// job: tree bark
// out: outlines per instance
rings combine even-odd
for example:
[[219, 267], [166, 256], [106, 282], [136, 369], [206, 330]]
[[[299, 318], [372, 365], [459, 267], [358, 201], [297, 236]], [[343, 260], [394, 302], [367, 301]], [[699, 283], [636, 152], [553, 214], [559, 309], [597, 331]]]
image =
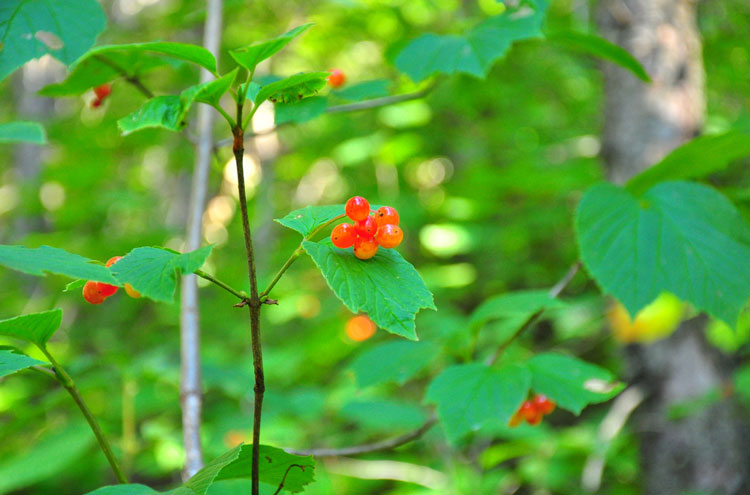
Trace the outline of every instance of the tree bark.
[[[681, 419], [669, 419], [669, 411], [673, 405], [699, 399], [716, 390], [725, 390], [730, 382], [732, 363], [730, 358], [711, 348], [704, 338], [705, 319], [698, 318], [683, 323], [671, 337], [651, 345], [632, 345], [626, 350], [630, 379], [646, 390], [648, 398], [633, 416], [640, 434], [644, 492], [648, 495], [674, 495], [686, 493], [750, 494], [750, 449], [744, 448], [748, 438], [747, 425], [732, 397], [728, 396]], [[604, 69], [606, 102], [602, 152], [610, 180], [621, 184], [637, 173], [657, 162], [673, 149], [700, 133], [703, 124], [705, 101], [701, 45], [696, 23], [696, 2], [687, 0], [602, 0], [599, 6], [598, 23], [604, 37], [626, 49], [640, 61], [654, 81], [650, 84], [643, 83], [622, 69], [608, 64]]]

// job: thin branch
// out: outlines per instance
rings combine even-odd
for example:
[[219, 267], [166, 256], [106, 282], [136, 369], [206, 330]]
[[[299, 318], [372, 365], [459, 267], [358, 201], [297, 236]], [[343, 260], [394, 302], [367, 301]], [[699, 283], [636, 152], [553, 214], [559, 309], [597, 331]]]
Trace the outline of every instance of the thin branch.
[[[492, 356], [487, 360], [486, 365], [493, 365], [502, 354], [518, 337], [534, 324], [544, 311], [544, 309], [540, 309], [527, 318], [511, 337], [506, 340], [500, 345]], [[572, 280], [580, 269], [581, 261], [576, 261], [569, 269], [566, 273], [550, 290], [548, 294], [552, 298], [556, 298], [567, 286]]]
[[329, 457], [359, 455], [379, 451], [390, 450], [415, 440], [419, 438], [432, 428], [437, 423], [437, 419], [434, 415], [418, 428], [408, 433], [389, 439], [373, 443], [347, 447], [336, 449], [318, 448], [303, 450], [285, 449], [286, 452], [295, 455], [312, 455], [316, 457]]
[[154, 97], [154, 95], [142, 82], [137, 76], [129, 74], [126, 69], [125, 69], [115, 62], [100, 54], [98, 54], [93, 56], [101, 62], [109, 66], [119, 73], [125, 80], [141, 92], [146, 98], [150, 99]]
[[[199, 295], [196, 276], [192, 274], [183, 276], [181, 287], [181, 307], [180, 330], [181, 355], [180, 403], [182, 412], [183, 440], [185, 452], [185, 465], [182, 475], [184, 480], [189, 479], [204, 466], [200, 434], [202, 407], [203, 403], [200, 368], [200, 344]], [[200, 248], [202, 241], [202, 218], [206, 203], [212, 150], [215, 115], [211, 107], [202, 105], [198, 109], [197, 142], [186, 229], [186, 249], [190, 251]], [[223, 0], [208, 0], [204, 31], [204, 47], [218, 59], [221, 34]], [[212, 74], [205, 69], [201, 71], [200, 83], [212, 80]], [[218, 111], [232, 122], [231, 118], [218, 106]], [[213, 282], [226, 289], [225, 284]]]
[[236, 290], [227, 284], [219, 280], [213, 276], [201, 270], [197, 270], [194, 274], [200, 277], [211, 282], [221, 288], [233, 295], [242, 301], [249, 301], [249, 297], [244, 292]]
[[292, 468], [296, 467], [300, 469], [304, 472], [306, 466], [305, 466], [298, 464], [291, 464], [286, 470], [280, 484], [279, 485], [277, 489], [274, 493], [273, 495], [277, 495], [280, 493], [284, 486], [287, 476]]
[[97, 421], [93, 415], [85, 402], [73, 380], [50, 353], [44, 344], [39, 347], [52, 365], [57, 379], [73, 399], [88, 422], [93, 432], [119, 483], [128, 483], [127, 479], [120, 466], [113, 452], [110, 444]]

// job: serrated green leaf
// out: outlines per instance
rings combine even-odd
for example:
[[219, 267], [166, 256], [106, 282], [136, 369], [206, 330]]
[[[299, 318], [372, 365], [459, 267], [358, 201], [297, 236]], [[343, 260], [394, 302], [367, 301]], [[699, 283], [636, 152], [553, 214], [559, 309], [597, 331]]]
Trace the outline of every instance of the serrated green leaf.
[[342, 89], [335, 90], [331, 94], [340, 99], [351, 101], [359, 101], [376, 98], [384, 97], [389, 95], [389, 89], [391, 81], [384, 79], [377, 79], [350, 85]]
[[148, 297], [157, 301], [172, 302], [178, 278], [181, 274], [192, 273], [199, 269], [204, 263], [211, 251], [212, 246], [206, 246], [197, 250], [183, 254], [175, 253], [165, 249], [150, 247], [142, 247], [134, 249], [110, 268], [119, 285], [129, 284], [144, 297]]
[[[119, 485], [114, 485], [102, 487], [88, 493], [85, 495], [152, 495], [161, 493], [141, 484], [121, 484]], [[190, 495], [192, 495], [191, 491]]]
[[750, 134], [737, 131], [730, 131], [723, 134], [697, 137], [674, 150], [657, 164], [647, 169], [630, 179], [624, 188], [633, 194], [639, 196], [658, 183], [669, 180], [700, 178], [721, 170], [737, 159], [750, 156]]
[[327, 99], [324, 97], [317, 96], [301, 99], [303, 100], [287, 103], [280, 103], [275, 105], [275, 124], [278, 125], [289, 122], [302, 123], [313, 119], [324, 113], [327, 107]]
[[25, 142], [37, 144], [46, 144], [47, 142], [44, 129], [41, 124], [35, 122], [21, 121], [15, 121], [2, 124], [0, 124], [0, 143]]
[[326, 85], [329, 72], [313, 72], [311, 73], [300, 73], [274, 82], [261, 87], [254, 101], [258, 105], [267, 100], [285, 103], [296, 101], [315, 94]]
[[240, 446], [226, 452], [206, 465], [185, 483], [185, 487], [189, 488], [195, 495], [205, 495], [212, 483], [217, 480], [217, 476], [221, 470], [228, 466], [239, 458], [242, 447]]
[[163, 95], [150, 99], [136, 111], [118, 120], [118, 126], [124, 135], [140, 130], [148, 128], [159, 127], [173, 131], [180, 131], [185, 127], [186, 123], [184, 119], [186, 112], [178, 95]]
[[428, 387], [425, 400], [437, 406], [437, 415], [450, 442], [455, 444], [467, 434], [490, 424], [506, 424], [527, 396], [531, 382], [531, 374], [526, 368], [518, 365], [510, 365], [499, 369], [490, 367], [480, 363], [473, 363], [451, 366], [438, 375]]
[[425, 342], [412, 342], [399, 340], [382, 343], [361, 353], [355, 358], [350, 367], [354, 374], [359, 388], [387, 382], [394, 382], [402, 385], [430, 364], [440, 352], [438, 346]]
[[520, 40], [543, 37], [541, 29], [546, 13], [546, 2], [539, 2], [537, 10], [527, 11], [509, 11], [486, 20], [462, 35], [438, 35], [430, 33], [421, 36], [408, 44], [395, 59], [395, 64], [398, 70], [406, 74], [417, 83], [435, 74], [441, 73], [445, 74], [464, 73], [483, 78], [488, 74], [493, 64], [506, 53], [513, 43]]
[[617, 395], [624, 387], [621, 383], [614, 381], [614, 377], [609, 371], [576, 358], [553, 353], [536, 354], [526, 365], [531, 372], [531, 387], [535, 392], [545, 395], [556, 402], [558, 406], [579, 415], [587, 405], [606, 401]]
[[[314, 479], [315, 462], [312, 456], [298, 456], [287, 453], [281, 449], [261, 444], [260, 449], [259, 480], [272, 486], [279, 486], [286, 473], [283, 490], [295, 493], [303, 491], [305, 485], [311, 483]], [[251, 474], [252, 445], [243, 445], [236, 459], [222, 468], [216, 477], [216, 481], [235, 479], [249, 478]], [[293, 465], [298, 465], [303, 467], [290, 467]]]
[[202, 102], [214, 106], [218, 106], [221, 98], [231, 87], [240, 68], [235, 68], [234, 70], [217, 79], [196, 85], [186, 89], [181, 93], [180, 98], [182, 105], [188, 109], [194, 101]]
[[[48, 364], [25, 355], [14, 349], [0, 349], [0, 377], [5, 376], [30, 367], [38, 365]], [[2, 321], [0, 321], [0, 328], [2, 328]]]
[[477, 328], [494, 319], [511, 319], [521, 324], [539, 310], [565, 307], [565, 303], [557, 299], [551, 297], [547, 291], [535, 290], [528, 291], [520, 291], [503, 294], [485, 300], [473, 313], [470, 321], [472, 327]]
[[576, 217], [577, 237], [582, 260], [603, 291], [614, 296], [634, 315], [664, 291], [672, 293], [733, 327], [741, 310], [750, 296], [750, 229], [740, 213], [722, 194], [706, 186], [688, 182], [663, 182], [651, 188], [639, 199], [622, 189], [610, 184], [600, 184], [589, 189], [578, 206]]
[[61, 249], [45, 246], [33, 249], [19, 246], [0, 245], [0, 265], [32, 275], [43, 276], [49, 273], [63, 275], [73, 278], [98, 281], [119, 285], [110, 272], [105, 266], [87, 258], [73, 254]]
[[253, 72], [258, 63], [274, 55], [287, 45], [287, 44], [314, 24], [311, 23], [296, 27], [289, 31], [278, 37], [233, 50], [230, 50], [230, 56], [240, 65]]
[[106, 19], [99, 3], [95, 0], [79, 0], [75, 2], [68, 0], [3, 0], [0, 5], [0, 81], [28, 61], [49, 54], [67, 65], [72, 63], [94, 44], [97, 36], [106, 27]]
[[415, 269], [395, 249], [380, 249], [374, 257], [368, 260], [360, 260], [349, 250], [340, 249], [333, 246], [328, 238], [319, 242], [303, 241], [303, 247], [320, 269], [329, 286], [351, 312], [365, 311], [376, 325], [391, 333], [413, 340], [417, 340], [414, 321], [416, 313], [422, 308], [435, 309], [432, 295]]
[[75, 290], [80, 289], [85, 285], [86, 281], [86, 280], [79, 279], [69, 283], [64, 287], [63, 292], [67, 292]]
[[23, 340], [34, 344], [40, 347], [44, 347], [49, 339], [57, 330], [61, 324], [62, 310], [54, 310], [19, 316], [10, 319], [0, 320], [0, 335], [6, 336]]
[[197, 64], [216, 74], [216, 60], [211, 52], [200, 46], [188, 44], [167, 42], [149, 42], [114, 45], [104, 45], [93, 48], [77, 61], [65, 81], [47, 86], [39, 92], [45, 96], [68, 96], [81, 94], [100, 84], [108, 82], [123, 76], [119, 69], [124, 70], [129, 77], [141, 75], [157, 67], [168, 65], [162, 57], [165, 56]]
[[275, 221], [286, 227], [296, 231], [307, 237], [319, 227], [345, 214], [345, 205], [341, 204], [340, 205], [310, 206], [300, 209], [291, 212], [281, 219], [275, 219]]
[[566, 30], [553, 33], [546, 36], [549, 41], [557, 42], [572, 49], [584, 52], [614, 63], [630, 71], [637, 77], [646, 82], [651, 82], [651, 79], [639, 61], [626, 50], [612, 43], [605, 39], [595, 35], [574, 31]]

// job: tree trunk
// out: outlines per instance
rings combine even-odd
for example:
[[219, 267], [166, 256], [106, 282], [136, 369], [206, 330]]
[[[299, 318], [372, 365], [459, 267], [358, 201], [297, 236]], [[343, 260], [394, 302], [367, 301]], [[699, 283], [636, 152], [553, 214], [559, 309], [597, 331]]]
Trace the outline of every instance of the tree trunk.
[[[627, 350], [631, 379], [647, 390], [648, 398], [635, 415], [636, 427], [640, 434], [644, 492], [648, 495], [665, 495], [689, 493], [750, 494], [750, 449], [744, 448], [748, 438], [747, 426], [732, 398], [727, 397], [712, 405], [704, 407], [682, 419], [669, 419], [668, 413], [672, 405], [702, 398], [712, 391], [727, 389], [733, 364], [729, 358], [712, 349], [704, 338], [705, 319], [697, 318], [685, 323], [669, 338], [648, 346], [630, 346]], [[695, 2], [686, 0], [602, 0], [599, 6], [598, 21], [601, 32], [611, 41], [625, 48], [639, 60], [654, 80], [651, 84], [643, 83], [622, 69], [609, 65], [604, 69], [606, 102], [602, 152], [611, 181], [620, 184], [662, 158], [674, 148], [700, 133], [703, 121], [705, 101], [701, 46], [696, 24]]]

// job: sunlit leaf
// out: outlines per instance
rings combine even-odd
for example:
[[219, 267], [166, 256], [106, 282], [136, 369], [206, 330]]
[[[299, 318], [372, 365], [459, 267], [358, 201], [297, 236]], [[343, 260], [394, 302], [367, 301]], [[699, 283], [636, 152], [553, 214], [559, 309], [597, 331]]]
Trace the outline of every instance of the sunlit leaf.
[[296, 37], [312, 26], [312, 22], [304, 25], [299, 26], [276, 38], [249, 45], [249, 46], [233, 50], [229, 52], [233, 59], [240, 65], [252, 72], [259, 63], [277, 53]]
[[60, 327], [62, 315], [62, 309], [54, 310], [20, 316], [4, 320], [0, 320], [0, 335], [20, 339], [34, 344], [40, 347], [44, 347], [49, 339]]
[[314, 95], [325, 86], [329, 73], [327, 72], [313, 72], [311, 73], [300, 73], [268, 84], [261, 87], [254, 101], [259, 104], [266, 100], [277, 102], [287, 103], [300, 100], [306, 97]]
[[39, 276], [44, 276], [48, 273], [64, 275], [72, 278], [105, 282], [117, 285], [117, 282], [105, 266], [94, 261], [78, 255], [70, 253], [62, 249], [45, 246], [33, 249], [20, 246], [14, 246], [0, 245], [0, 265], [29, 274]]

